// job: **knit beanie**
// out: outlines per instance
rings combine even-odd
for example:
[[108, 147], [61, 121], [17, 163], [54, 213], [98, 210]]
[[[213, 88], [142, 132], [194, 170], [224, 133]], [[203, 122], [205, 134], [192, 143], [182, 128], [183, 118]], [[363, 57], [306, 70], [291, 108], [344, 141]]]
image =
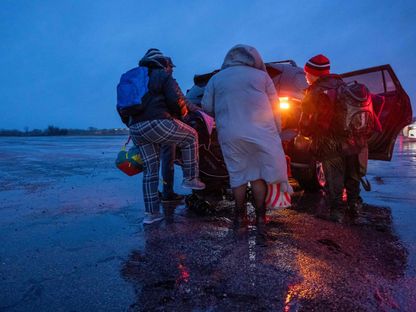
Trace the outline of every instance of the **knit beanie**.
[[305, 72], [315, 76], [319, 76], [328, 75], [330, 72], [330, 63], [329, 59], [325, 56], [321, 54], [320, 54], [313, 57], [308, 60], [304, 67]]
[[164, 58], [164, 56], [160, 50], [155, 48], [151, 48], [145, 53], [144, 58], [153, 59]]
[[158, 64], [162, 67], [166, 68], [169, 64], [172, 68], [173, 67], [175, 66], [172, 61], [170, 57], [168, 57], [164, 56], [162, 52], [158, 49], [154, 48], [152, 48], [148, 50], [140, 61], [139, 64], [143, 61], [147, 61], [148, 62], [150, 61]]

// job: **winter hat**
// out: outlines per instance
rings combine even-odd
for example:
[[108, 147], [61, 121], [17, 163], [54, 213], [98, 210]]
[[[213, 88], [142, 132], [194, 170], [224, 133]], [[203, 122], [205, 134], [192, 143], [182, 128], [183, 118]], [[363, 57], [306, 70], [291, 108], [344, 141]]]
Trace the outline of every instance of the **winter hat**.
[[329, 59], [325, 56], [321, 54], [320, 54], [313, 57], [308, 60], [304, 67], [305, 72], [315, 76], [319, 76], [328, 75], [330, 72], [330, 63]]
[[145, 53], [144, 58], [153, 59], [164, 58], [164, 56], [160, 50], [155, 48], [151, 48]]
[[169, 65], [173, 67], [174, 67], [174, 65], [170, 57], [168, 57], [164, 56], [162, 52], [158, 49], [154, 48], [150, 48], [145, 54], [139, 63], [143, 61], [148, 62], [152, 62], [156, 63], [165, 68]]

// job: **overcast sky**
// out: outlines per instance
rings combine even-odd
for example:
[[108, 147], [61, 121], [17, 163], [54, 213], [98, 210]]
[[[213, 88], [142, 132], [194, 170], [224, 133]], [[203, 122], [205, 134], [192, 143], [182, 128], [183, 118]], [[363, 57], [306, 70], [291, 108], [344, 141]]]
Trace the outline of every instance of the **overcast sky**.
[[313, 55], [323, 53], [330, 58], [332, 71], [340, 73], [383, 64], [391, 64], [402, 84], [411, 98], [414, 112], [416, 107], [416, 1], [338, 1], [334, 0], [322, 1], [241, 0], [235, 1], [163, 1], [119, 0], [115, 1], [55, 0], [0, 0], [0, 128], [12, 129], [35, 128], [45, 128], [49, 125], [70, 128], [85, 128], [91, 126], [100, 128], [121, 127], [121, 123], [115, 109], [115, 89], [121, 74], [134, 66], [148, 48], [155, 47], [171, 57], [176, 65], [174, 75], [184, 92], [192, 85], [192, 78], [195, 73], [203, 73], [219, 68], [227, 51], [235, 44], [242, 43], [256, 46], [266, 62], [293, 58], [301, 67]]

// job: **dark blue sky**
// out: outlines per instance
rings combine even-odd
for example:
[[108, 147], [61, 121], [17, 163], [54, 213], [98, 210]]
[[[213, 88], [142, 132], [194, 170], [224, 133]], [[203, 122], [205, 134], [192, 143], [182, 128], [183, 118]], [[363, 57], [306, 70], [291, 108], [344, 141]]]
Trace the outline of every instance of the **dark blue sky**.
[[276, 0], [252, 1], [155, 1], [121, 0], [116, 1], [52, 0], [33, 1], [21, 0], [1, 0], [0, 5], [0, 35], [1, 39], [0, 60], [0, 128], [43, 128], [51, 124], [61, 127], [84, 128], [91, 126], [102, 128], [122, 126], [115, 110], [115, 88], [121, 73], [136, 65], [137, 61], [149, 47], [156, 47], [172, 57], [177, 67], [174, 74], [184, 91], [191, 86], [193, 74], [207, 72], [219, 67], [227, 51], [235, 44], [242, 43], [256, 46], [266, 62], [293, 58], [301, 66], [312, 56], [319, 53], [326, 54], [331, 60], [332, 71], [340, 73], [387, 63], [391, 64], [416, 108], [416, 5], [414, 1], [280, 1]]

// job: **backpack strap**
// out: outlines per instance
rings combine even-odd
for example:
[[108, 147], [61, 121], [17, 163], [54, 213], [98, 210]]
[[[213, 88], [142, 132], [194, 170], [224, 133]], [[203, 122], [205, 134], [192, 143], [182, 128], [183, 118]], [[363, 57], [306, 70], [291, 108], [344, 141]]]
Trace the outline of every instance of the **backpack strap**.
[[369, 180], [368, 180], [365, 176], [360, 178], [361, 185], [363, 186], [364, 190], [368, 192], [371, 191], [371, 184]]
[[331, 103], [335, 104], [337, 102], [338, 94], [338, 89], [336, 88], [332, 88], [330, 89], [326, 89], [321, 92], [323, 93], [328, 97], [331, 102]]

